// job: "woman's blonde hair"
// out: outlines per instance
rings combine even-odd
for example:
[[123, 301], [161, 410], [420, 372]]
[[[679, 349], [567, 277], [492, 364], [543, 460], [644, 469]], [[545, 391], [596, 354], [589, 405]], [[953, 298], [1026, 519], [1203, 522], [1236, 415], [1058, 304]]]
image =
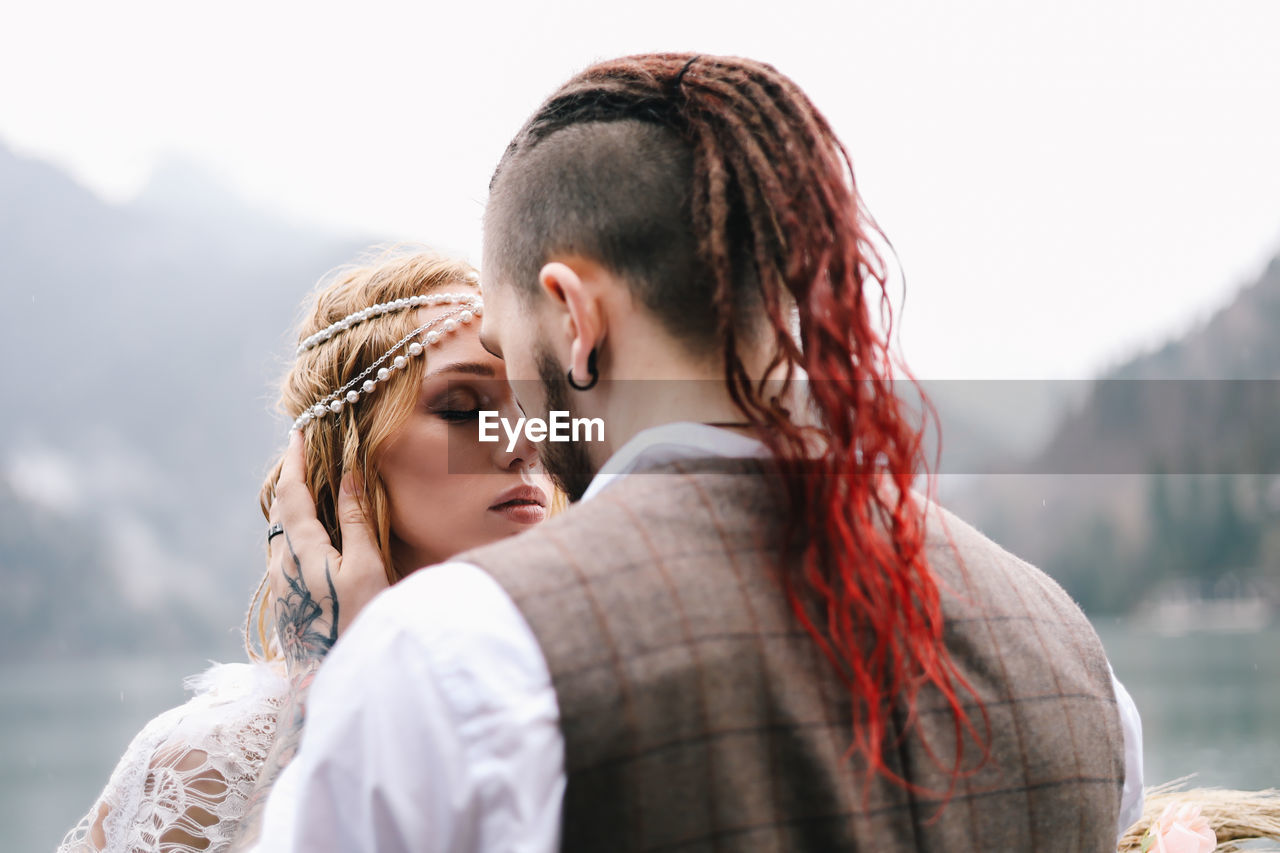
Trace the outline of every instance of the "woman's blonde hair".
[[[392, 557], [389, 503], [377, 466], [380, 451], [406, 420], [416, 403], [422, 370], [402, 370], [378, 384], [374, 397], [343, 409], [340, 415], [317, 420], [305, 427], [305, 481], [316, 503], [317, 515], [337, 550], [341, 550], [341, 534], [337, 517], [337, 496], [344, 471], [358, 472], [362, 479], [366, 514], [373, 527], [390, 584], [418, 567], [396, 566]], [[365, 265], [344, 267], [320, 283], [310, 308], [297, 330], [298, 342], [354, 312], [379, 303], [436, 291], [470, 292], [476, 289], [474, 268], [463, 262], [426, 251], [389, 250]], [[352, 380], [419, 325], [416, 310], [405, 310], [365, 320], [297, 357], [282, 380], [278, 409], [292, 421], [326, 395]], [[265, 574], [252, 598], [244, 629], [246, 649], [253, 660], [271, 660], [281, 657], [273, 633], [267, 626], [267, 578]], [[262, 487], [259, 504], [268, 519], [283, 461], [276, 460]]]

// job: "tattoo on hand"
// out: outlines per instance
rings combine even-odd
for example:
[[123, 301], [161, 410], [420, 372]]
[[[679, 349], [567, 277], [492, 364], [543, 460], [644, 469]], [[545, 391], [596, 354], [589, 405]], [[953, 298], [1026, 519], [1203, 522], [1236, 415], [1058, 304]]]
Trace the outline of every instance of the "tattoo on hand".
[[293, 574], [287, 565], [283, 575], [288, 589], [276, 600], [277, 629], [290, 671], [291, 691], [288, 699], [278, 714], [275, 740], [266, 758], [237, 830], [233, 850], [242, 851], [252, 846], [260, 836], [266, 801], [281, 773], [297, 752], [304, 726], [309, 689], [320, 663], [337, 639], [338, 601], [328, 562], [324, 565], [327, 594], [317, 599], [307, 585], [301, 569], [301, 562], [286, 533], [285, 540], [289, 550]]
[[338, 633], [338, 601], [327, 558], [325, 564], [325, 577], [328, 595], [317, 598], [312, 594], [302, 573], [301, 562], [286, 532], [285, 538], [293, 568], [292, 576], [287, 565], [283, 574], [288, 590], [277, 599], [275, 605], [278, 633], [286, 659], [292, 664], [308, 660], [318, 660], [325, 656], [336, 641]]

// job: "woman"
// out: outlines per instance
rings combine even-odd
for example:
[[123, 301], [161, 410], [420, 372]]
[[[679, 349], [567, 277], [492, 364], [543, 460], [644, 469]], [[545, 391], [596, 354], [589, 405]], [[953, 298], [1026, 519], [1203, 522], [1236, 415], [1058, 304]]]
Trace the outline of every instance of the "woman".
[[[485, 351], [477, 339], [481, 306], [476, 272], [466, 264], [426, 253], [389, 256], [372, 265], [347, 270], [320, 291], [300, 331], [296, 358], [284, 380], [280, 404], [304, 436], [303, 465], [319, 518], [335, 547], [341, 547], [338, 508], [345, 473], [388, 569], [373, 586], [394, 583], [417, 569], [478, 545], [520, 532], [547, 516], [553, 492], [530, 444], [479, 443], [477, 425], [479, 410], [496, 410], [505, 418], [517, 414], [501, 361]], [[63, 841], [60, 851], [218, 850], [229, 842], [269, 749], [289, 686], [277, 631], [267, 626], [271, 604], [265, 577], [253, 597], [245, 627], [245, 643], [252, 663], [218, 665], [187, 683], [197, 693], [188, 703], [157, 716], [134, 738], [97, 802]], [[259, 503], [269, 519], [281, 466], [278, 460], [263, 486]], [[273, 527], [267, 534], [279, 546], [284, 537]]]

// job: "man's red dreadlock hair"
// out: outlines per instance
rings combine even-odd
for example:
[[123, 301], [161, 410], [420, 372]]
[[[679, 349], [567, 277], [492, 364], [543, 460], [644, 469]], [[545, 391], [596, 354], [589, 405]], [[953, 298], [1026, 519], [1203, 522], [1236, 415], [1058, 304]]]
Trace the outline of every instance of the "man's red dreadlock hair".
[[[964, 730], [980, 742], [961, 696], [973, 694], [944, 647], [940, 593], [925, 556], [925, 508], [911, 490], [914, 474], [927, 471], [921, 432], [893, 390], [893, 361], [887, 339], [873, 326], [868, 302], [875, 301], [887, 325], [892, 319], [884, 263], [869, 239], [878, 232], [857, 193], [848, 155], [823, 116], [796, 85], [769, 65], [745, 59], [656, 53], [604, 62], [579, 73], [549, 98], [514, 139], [494, 175], [492, 208], [514, 193], [502, 185], [528, 181], [516, 164], [534, 162], [539, 148], [553, 148], [557, 134], [594, 126], [616, 141], [618, 125], [634, 125], [634, 157], [608, 157], [610, 169], [665, 171], [671, 192], [616, 193], [636, 208], [611, 229], [565, 209], [549, 215], [552, 190], [525, 192], [541, 207], [497, 215], [511, 226], [496, 254], [504, 277], [532, 282], [550, 250], [573, 247], [626, 274], [643, 301], [674, 330], [720, 347], [731, 396], [782, 464], [788, 509], [788, 542], [803, 554], [799, 565], [786, 566], [780, 580], [793, 611], [841, 677], [852, 698], [852, 753], [864, 754], [868, 768], [914, 788], [891, 772], [881, 755], [895, 709], [913, 720], [919, 691], [932, 684], [954, 712], [957, 746], [951, 777], [960, 772]], [[766, 373], [783, 367], [787, 386], [802, 368], [820, 424], [822, 456], [813, 461], [813, 438], [747, 373], [737, 345], [745, 329], [756, 328], [764, 314], [778, 352]], [[591, 196], [605, 177], [581, 178], [580, 195]], [[563, 169], [547, 177], [547, 187], [576, 180]], [[692, 317], [713, 318], [703, 330], [685, 328]], [[579, 146], [564, 162], [581, 163], [588, 150]], [[799, 342], [793, 337], [791, 312], [798, 312]], [[691, 258], [681, 267], [682, 238]]]

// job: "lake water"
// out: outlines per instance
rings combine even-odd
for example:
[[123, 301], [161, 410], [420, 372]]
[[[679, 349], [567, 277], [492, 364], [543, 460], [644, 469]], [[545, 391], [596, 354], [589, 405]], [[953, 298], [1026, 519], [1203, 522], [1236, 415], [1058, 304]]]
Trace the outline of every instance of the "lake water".
[[[182, 701], [181, 678], [205, 668], [202, 659], [157, 656], [149, 659], [0, 665], [0, 849], [7, 851], [51, 851], [70, 827], [87, 811], [133, 734], [155, 714]], [[1194, 784], [1244, 788], [1280, 787], [1280, 628], [1249, 634], [1202, 634], [1171, 638], [1145, 633], [1119, 623], [1098, 626], [1117, 674], [1131, 692], [1144, 718], [1146, 781], [1150, 784], [1197, 772]]]
[[1116, 673], [1133, 697], [1143, 719], [1145, 780], [1149, 785], [1196, 773], [1191, 785], [1248, 789], [1280, 787], [1280, 626], [1253, 633], [1194, 633], [1170, 638], [1116, 624], [1100, 624], [1098, 628]]

